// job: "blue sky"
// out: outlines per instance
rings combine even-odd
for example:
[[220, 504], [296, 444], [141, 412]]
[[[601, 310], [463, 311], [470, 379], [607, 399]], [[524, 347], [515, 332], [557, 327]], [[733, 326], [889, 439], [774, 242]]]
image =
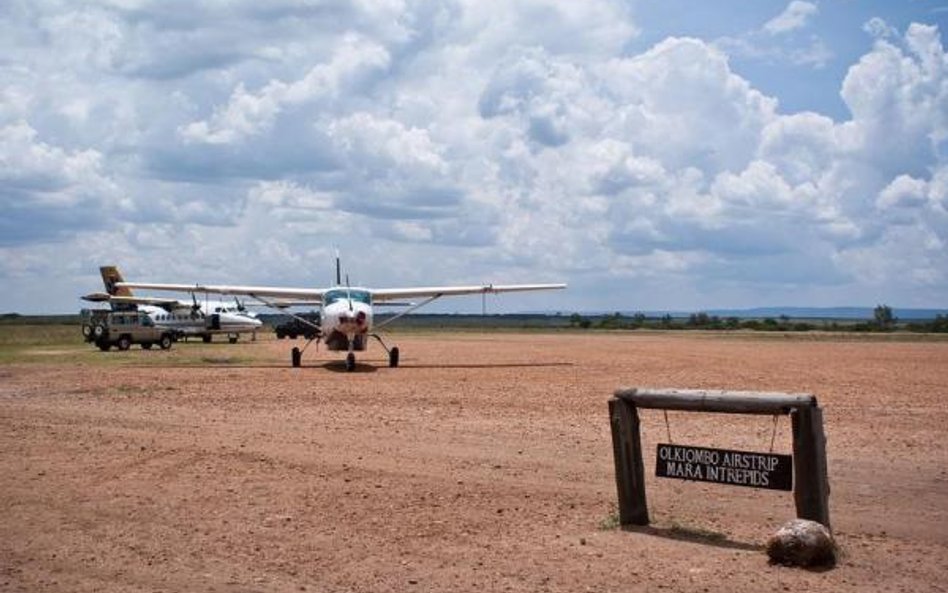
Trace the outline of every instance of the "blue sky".
[[[0, 311], [69, 312], [81, 306], [77, 296], [100, 288], [98, 265], [112, 263], [136, 280], [322, 286], [332, 281], [332, 250], [338, 245], [353, 283], [375, 286], [566, 281], [569, 291], [492, 299], [491, 310], [696, 310], [726, 307], [872, 305], [945, 308], [948, 297], [948, 58], [944, 48], [948, 2], [827, 0], [697, 2], [489, 0], [419, 1], [282, 0], [218, 2], [111, 0], [81, 2], [12, 0], [0, 5], [0, 265]], [[434, 310], [480, 310], [480, 299], [461, 299]]]

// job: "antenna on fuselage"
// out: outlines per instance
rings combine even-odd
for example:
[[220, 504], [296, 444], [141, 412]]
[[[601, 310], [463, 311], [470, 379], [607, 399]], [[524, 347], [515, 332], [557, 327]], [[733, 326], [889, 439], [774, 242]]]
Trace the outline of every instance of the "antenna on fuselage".
[[350, 312], [353, 310], [351, 290], [349, 280], [348, 274], [346, 274], [346, 282], [347, 300]]
[[336, 270], [336, 285], [340, 287], [342, 283], [341, 276], [341, 266], [339, 252], [336, 248], [335, 258]]

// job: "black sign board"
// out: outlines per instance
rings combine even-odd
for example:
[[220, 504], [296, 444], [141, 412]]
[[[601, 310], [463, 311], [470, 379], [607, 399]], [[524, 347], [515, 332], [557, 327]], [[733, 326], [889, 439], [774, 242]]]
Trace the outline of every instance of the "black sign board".
[[792, 456], [777, 454], [717, 449], [673, 444], [658, 444], [656, 460], [656, 476], [778, 490], [792, 490], [793, 473], [792, 468]]

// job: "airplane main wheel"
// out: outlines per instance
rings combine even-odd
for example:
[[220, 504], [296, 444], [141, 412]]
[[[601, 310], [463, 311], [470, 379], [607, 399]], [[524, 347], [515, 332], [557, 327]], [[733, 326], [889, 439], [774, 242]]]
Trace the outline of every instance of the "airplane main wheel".
[[393, 368], [398, 367], [399, 363], [399, 351], [398, 347], [393, 347], [389, 353], [389, 366]]
[[230, 344], [236, 344], [238, 341], [238, 336], [236, 335], [232, 336], [229, 336], [228, 339]]
[[297, 368], [301, 366], [301, 352], [298, 347], [294, 347], [291, 352], [292, 367]]
[[205, 343], [209, 343], [212, 341], [212, 337], [210, 334], [206, 334], [202, 336], [202, 341]]
[[353, 353], [349, 353], [346, 358], [346, 370], [350, 372], [355, 369], [355, 356]]

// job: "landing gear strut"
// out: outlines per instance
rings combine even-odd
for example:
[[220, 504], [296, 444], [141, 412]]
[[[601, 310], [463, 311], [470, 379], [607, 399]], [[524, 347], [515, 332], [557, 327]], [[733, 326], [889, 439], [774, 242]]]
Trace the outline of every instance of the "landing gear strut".
[[389, 356], [389, 366], [392, 368], [398, 367], [399, 363], [399, 347], [392, 347], [390, 350], [378, 334], [372, 334], [372, 337], [374, 337], [386, 351]]
[[315, 336], [307, 341], [303, 348], [301, 349], [298, 347], [294, 346], [291, 351], [291, 361], [292, 367], [297, 368], [301, 366], [301, 361], [303, 352], [308, 348], [310, 344], [316, 341], [318, 349], [319, 336]]
[[346, 358], [346, 370], [351, 373], [355, 368], [355, 356], [353, 352], [349, 352]]

